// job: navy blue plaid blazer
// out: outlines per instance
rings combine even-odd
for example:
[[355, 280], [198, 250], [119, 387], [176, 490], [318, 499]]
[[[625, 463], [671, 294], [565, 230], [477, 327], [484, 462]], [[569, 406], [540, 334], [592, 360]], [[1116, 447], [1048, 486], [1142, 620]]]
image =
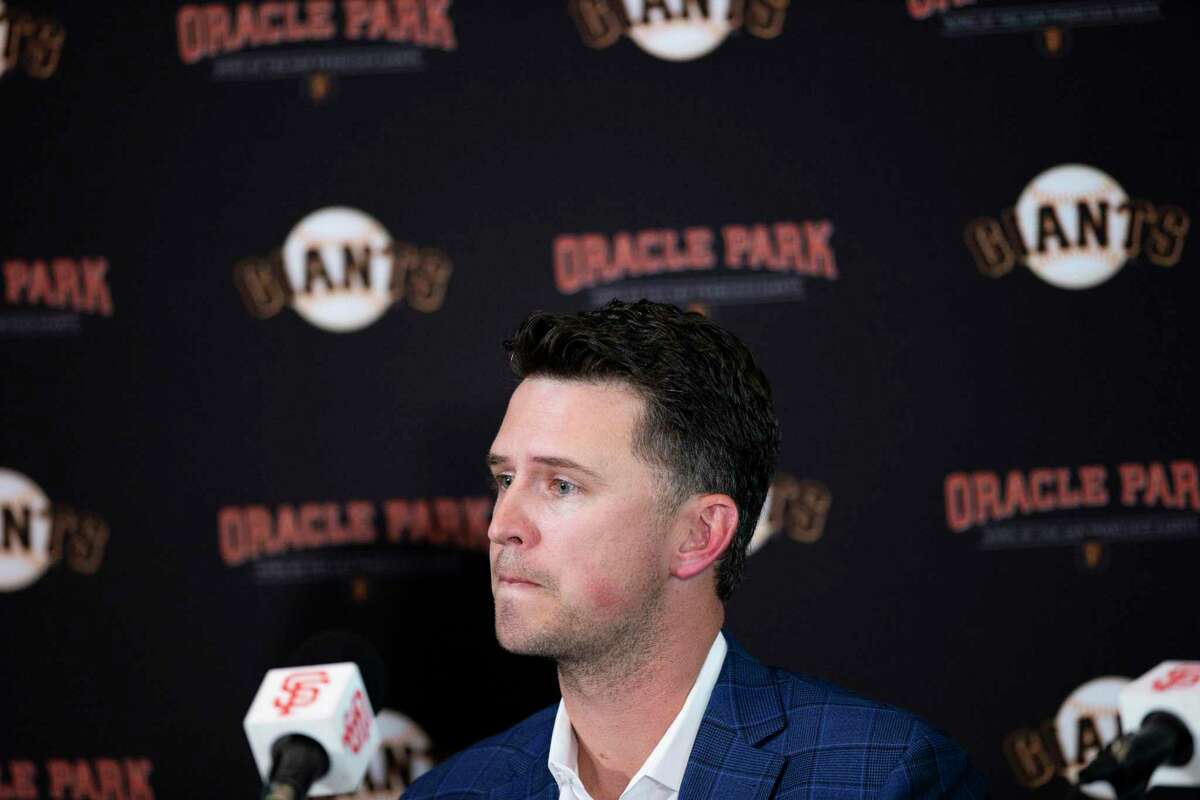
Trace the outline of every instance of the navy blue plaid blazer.
[[[944, 735], [908, 712], [868, 701], [831, 684], [762, 665], [726, 635], [729, 649], [697, 735], [681, 787], [679, 800], [765, 800], [769, 798], [804, 800], [848, 800], [916, 798], [984, 799], [986, 790], [982, 776], [972, 768], [964, 751]], [[557, 708], [554, 704], [508, 730], [462, 751], [415, 781], [402, 800], [477, 798], [481, 800], [554, 800], [559, 791], [546, 763]]]

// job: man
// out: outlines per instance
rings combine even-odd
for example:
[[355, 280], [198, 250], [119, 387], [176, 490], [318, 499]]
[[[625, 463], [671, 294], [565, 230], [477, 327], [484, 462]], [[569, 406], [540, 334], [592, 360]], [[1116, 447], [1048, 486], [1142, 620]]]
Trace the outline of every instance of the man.
[[763, 666], [722, 633], [723, 606], [740, 578], [750, 540], [776, 464], [778, 429], [767, 381], [742, 343], [708, 319], [664, 304], [613, 302], [602, 310], [571, 315], [533, 314], [505, 345], [519, 382], [487, 458], [498, 492], [489, 532], [496, 638], [510, 652], [555, 659], [562, 702], [457, 755], [416, 781], [404, 798], [566, 798], [570, 800], [698, 800], [702, 798], [983, 798], [983, 782], [959, 748], [927, 724], [903, 711], [872, 703], [826, 683]]

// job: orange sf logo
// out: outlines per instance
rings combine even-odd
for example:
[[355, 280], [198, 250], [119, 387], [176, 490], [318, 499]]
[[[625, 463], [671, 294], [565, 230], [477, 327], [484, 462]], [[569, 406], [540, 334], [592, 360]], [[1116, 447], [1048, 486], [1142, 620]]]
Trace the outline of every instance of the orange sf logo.
[[305, 671], [290, 673], [285, 676], [280, 688], [286, 696], [274, 698], [274, 706], [280, 710], [280, 716], [287, 716], [294, 707], [298, 706], [302, 707], [310, 705], [316, 701], [320, 692], [320, 685], [330, 684], [330, 678], [327, 672], [321, 671]]
[[364, 743], [369, 739], [372, 719], [370, 711], [367, 707], [365, 696], [361, 690], [357, 690], [352, 699], [351, 706], [344, 717], [344, 730], [342, 740], [344, 746], [356, 754], [360, 751]]
[[1152, 687], [1154, 691], [1159, 692], [1180, 688], [1190, 688], [1200, 683], [1200, 663], [1189, 663], [1172, 668], [1164, 677], [1154, 681]]

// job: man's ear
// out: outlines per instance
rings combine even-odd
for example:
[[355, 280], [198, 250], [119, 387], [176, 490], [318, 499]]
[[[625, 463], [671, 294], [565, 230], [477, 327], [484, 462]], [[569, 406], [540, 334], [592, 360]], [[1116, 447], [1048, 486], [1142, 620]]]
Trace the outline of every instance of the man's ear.
[[718, 559], [730, 545], [736, 532], [738, 523], [738, 512], [736, 504], [727, 494], [707, 494], [694, 497], [685, 502], [682, 515], [678, 518], [681, 534], [677, 539], [678, 545], [672, 554], [670, 574], [681, 579], [688, 579], [704, 571]]

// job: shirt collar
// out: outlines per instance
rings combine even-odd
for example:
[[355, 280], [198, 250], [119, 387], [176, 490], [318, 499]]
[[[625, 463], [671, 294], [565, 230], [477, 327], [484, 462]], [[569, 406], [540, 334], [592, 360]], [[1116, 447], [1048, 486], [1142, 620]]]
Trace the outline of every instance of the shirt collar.
[[[679, 791], [695, 740], [728, 650], [728, 646], [722, 633], [718, 631], [705, 660], [681, 709], [653, 750], [630, 781], [629, 787], [636, 785], [643, 777], [647, 777], [675, 792]], [[560, 700], [552, 734], [548, 758], [548, 768], [562, 791], [564, 784], [578, 784], [578, 746], [564, 702]]]

